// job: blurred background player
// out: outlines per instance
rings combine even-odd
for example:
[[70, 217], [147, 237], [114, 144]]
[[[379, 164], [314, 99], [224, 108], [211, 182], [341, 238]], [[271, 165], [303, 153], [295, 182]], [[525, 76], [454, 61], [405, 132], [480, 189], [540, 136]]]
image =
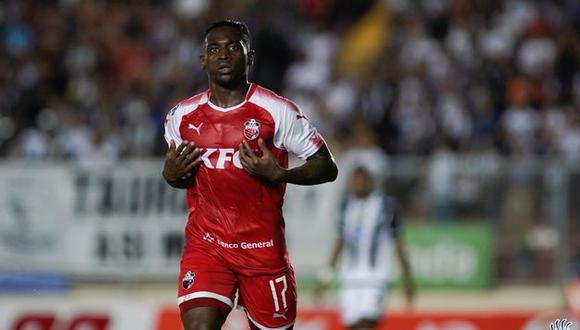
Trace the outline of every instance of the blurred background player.
[[339, 219], [338, 236], [331, 256], [330, 267], [320, 273], [315, 295], [319, 297], [328, 286], [340, 257], [341, 263], [338, 277], [340, 285], [339, 306], [343, 324], [350, 329], [373, 329], [377, 327], [383, 316], [393, 268], [392, 257], [394, 251], [401, 267], [403, 289], [409, 308], [414, 300], [415, 289], [407, 256], [400, 236], [401, 222], [396, 209], [394, 200], [386, 195], [376, 187], [376, 181], [365, 167], [356, 167], [352, 173], [349, 192]]
[[[265, 88], [248, 82], [248, 71], [254, 60], [254, 53], [251, 49], [249, 30], [244, 23], [229, 20], [212, 23], [205, 32], [200, 62], [207, 75], [209, 90], [182, 101], [168, 113], [165, 128], [165, 137], [169, 146], [163, 172], [164, 179], [173, 187], [188, 189], [189, 220], [186, 226], [186, 238], [181, 267], [178, 301], [185, 330], [221, 328], [234, 304], [234, 294], [239, 291], [238, 304], [244, 307], [252, 328], [269, 329], [292, 329], [296, 315], [297, 293], [294, 272], [289, 259], [285, 239], [285, 226], [282, 214], [282, 206], [286, 183], [313, 185], [336, 180], [337, 168], [323, 139], [295, 104]], [[289, 152], [304, 160], [304, 164], [288, 169], [288, 156]]]

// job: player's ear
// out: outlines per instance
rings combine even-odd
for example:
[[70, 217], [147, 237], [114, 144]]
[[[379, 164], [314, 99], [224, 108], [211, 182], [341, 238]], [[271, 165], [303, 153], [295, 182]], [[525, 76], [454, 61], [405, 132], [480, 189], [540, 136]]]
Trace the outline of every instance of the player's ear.
[[254, 50], [249, 50], [248, 53], [248, 66], [252, 66], [254, 62], [255, 52]]
[[204, 71], [206, 68], [206, 66], [205, 55], [206, 54], [202, 53], [199, 56], [199, 60], [200, 66]]

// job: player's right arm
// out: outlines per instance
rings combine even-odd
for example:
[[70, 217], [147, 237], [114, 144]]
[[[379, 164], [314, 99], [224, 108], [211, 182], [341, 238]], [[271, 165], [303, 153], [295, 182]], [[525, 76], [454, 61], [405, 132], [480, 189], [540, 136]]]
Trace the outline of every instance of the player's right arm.
[[195, 180], [195, 174], [201, 163], [200, 152], [199, 148], [196, 148], [194, 142], [183, 141], [177, 148], [175, 141], [171, 140], [166, 156], [162, 174], [167, 183], [173, 187], [178, 188], [186, 189], [192, 186]]
[[181, 123], [181, 116], [179, 111], [179, 104], [170, 110], [166, 117], [164, 128], [164, 137], [169, 146], [167, 151], [162, 175], [169, 185], [176, 188], [186, 189], [192, 186], [195, 180], [195, 175], [201, 163], [200, 154], [200, 150], [196, 147], [194, 142], [186, 141], [182, 140], [179, 128]]
[[279, 165], [275, 158], [262, 139], [257, 140], [263, 156], [258, 157], [250, 147], [246, 140], [240, 144], [240, 160], [244, 169], [251, 174], [271, 182], [278, 183], [282, 182], [301, 185], [314, 185], [334, 181], [338, 173], [337, 165], [324, 140], [297, 105], [289, 101], [285, 101], [283, 110], [276, 112], [276, 127], [274, 135], [274, 145], [295, 155], [306, 162], [302, 165], [288, 169]]
[[345, 242], [343, 233], [344, 233], [345, 212], [346, 206], [346, 199], [341, 208], [338, 224], [338, 235], [335, 241], [332, 251], [329, 264], [326, 268], [321, 269], [318, 275], [317, 282], [314, 288], [313, 293], [315, 300], [320, 300], [323, 294], [326, 290], [330, 284], [336, 272], [340, 258], [342, 254], [344, 248]]

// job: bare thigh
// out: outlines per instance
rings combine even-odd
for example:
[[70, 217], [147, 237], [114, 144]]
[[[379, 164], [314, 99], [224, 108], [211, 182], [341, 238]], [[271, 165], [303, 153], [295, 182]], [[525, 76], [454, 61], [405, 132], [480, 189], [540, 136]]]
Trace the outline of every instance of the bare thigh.
[[182, 322], [185, 330], [220, 330], [226, 319], [228, 314], [223, 310], [219, 308], [213, 307], [197, 307], [189, 310], [185, 312], [182, 316]]

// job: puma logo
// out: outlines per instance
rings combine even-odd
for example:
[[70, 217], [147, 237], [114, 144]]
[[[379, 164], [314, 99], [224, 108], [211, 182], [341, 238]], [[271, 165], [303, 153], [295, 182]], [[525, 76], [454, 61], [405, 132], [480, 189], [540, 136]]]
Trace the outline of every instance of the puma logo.
[[189, 125], [188, 123], [188, 128], [195, 130], [198, 134], [199, 136], [200, 134], [200, 129], [203, 124], [204, 123], [200, 123], [197, 127], [194, 125], [190, 123]]
[[274, 312], [273, 314], [273, 318], [282, 318], [286, 320], [287, 319], [286, 315], [282, 313], [278, 313]]

